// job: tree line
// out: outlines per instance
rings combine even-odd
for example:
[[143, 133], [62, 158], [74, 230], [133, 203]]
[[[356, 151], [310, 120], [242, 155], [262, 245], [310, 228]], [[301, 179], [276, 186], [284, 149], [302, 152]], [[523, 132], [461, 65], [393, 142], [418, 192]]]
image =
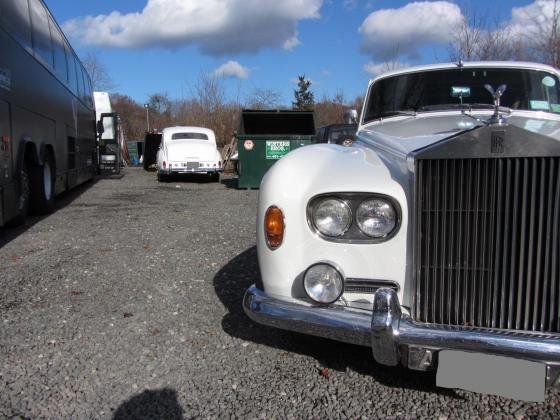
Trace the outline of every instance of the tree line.
[[[111, 102], [115, 112], [119, 114], [127, 139], [132, 140], [144, 139], [149, 123], [150, 131], [159, 130], [169, 126], [182, 125], [200, 126], [212, 129], [216, 134], [218, 144], [221, 148], [230, 141], [234, 133], [239, 127], [241, 111], [245, 108], [258, 110], [271, 109], [287, 109], [281, 102], [282, 95], [274, 90], [255, 88], [247, 100], [242, 102], [237, 98], [229, 98], [221, 79], [213, 75], [201, 75], [193, 87], [190, 97], [183, 99], [174, 99], [166, 92], [157, 92], [150, 94], [146, 103], [140, 103], [127, 95], [116, 93], [111, 93]], [[304, 82], [304, 90], [300, 85], [294, 92], [293, 109], [314, 111], [316, 126], [343, 122], [343, 114], [348, 108], [361, 109], [362, 97], [357, 97], [348, 102], [340, 91], [332, 97], [323, 96], [317, 103], [310, 89], [311, 83], [305, 76], [299, 76]], [[100, 73], [100, 66], [98, 62], [95, 67], [98, 74]], [[102, 90], [102, 86], [97, 85], [96, 89]]]

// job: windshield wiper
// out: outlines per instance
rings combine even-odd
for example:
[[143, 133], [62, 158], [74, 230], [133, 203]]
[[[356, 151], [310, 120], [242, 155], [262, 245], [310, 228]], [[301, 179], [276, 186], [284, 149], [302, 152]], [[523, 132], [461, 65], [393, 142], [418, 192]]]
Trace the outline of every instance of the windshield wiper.
[[438, 104], [422, 106], [416, 110], [420, 112], [427, 111], [441, 111], [451, 109], [464, 109], [466, 108], [464, 104], [453, 103], [450, 103], [446, 104]]
[[417, 115], [416, 111], [412, 110], [409, 111], [405, 110], [396, 110], [394, 111], [385, 111], [378, 114], [380, 118], [386, 117], [403, 115], [401, 116], [410, 116], [414, 117]]
[[[487, 109], [491, 110], [495, 109], [495, 105], [486, 103], [465, 103], [467, 104], [462, 104], [466, 107], [464, 108], [469, 110], [473, 109]], [[503, 106], [499, 106], [499, 111], [502, 112], [511, 113], [511, 108]]]
[[[456, 103], [450, 104], [442, 104], [428, 105], [418, 108], [418, 112], [427, 111], [441, 111], [453, 109], [453, 110], [458, 109], [466, 111], [471, 111], [474, 109], [485, 109], [492, 110], [496, 107], [492, 104], [486, 103], [462, 103], [464, 104]], [[500, 106], [498, 111], [502, 112], [511, 113], [511, 109], [507, 107]]]

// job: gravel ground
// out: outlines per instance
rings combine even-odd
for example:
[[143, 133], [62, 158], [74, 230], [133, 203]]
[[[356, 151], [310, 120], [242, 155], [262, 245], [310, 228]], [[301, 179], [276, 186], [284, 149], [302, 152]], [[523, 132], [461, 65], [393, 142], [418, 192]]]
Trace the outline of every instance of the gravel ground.
[[45, 218], [32, 218], [24, 229], [0, 229], [0, 417], [91, 418], [176, 418], [207, 417], [324, 418], [511, 417], [560, 418], [560, 391], [549, 391], [545, 404], [531, 404], [478, 394], [435, 388], [435, 375], [379, 366], [372, 361], [370, 350], [255, 325], [244, 315], [241, 306], [243, 292], [258, 276], [255, 246], [255, 211], [258, 191], [236, 191], [229, 179], [217, 184], [191, 178], [158, 185], [154, 174], [127, 167], [121, 179], [99, 179], [65, 195], [58, 201], [57, 211]]

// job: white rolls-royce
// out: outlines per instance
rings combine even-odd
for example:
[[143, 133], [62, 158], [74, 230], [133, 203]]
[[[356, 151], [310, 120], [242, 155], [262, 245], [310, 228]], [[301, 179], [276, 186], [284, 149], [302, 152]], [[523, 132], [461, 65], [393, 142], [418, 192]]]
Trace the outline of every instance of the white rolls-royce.
[[221, 156], [217, 148], [215, 135], [213, 130], [199, 127], [179, 126], [165, 128], [162, 132], [162, 137], [160, 147], [158, 151], [156, 164], [158, 181], [165, 181], [170, 175], [196, 173], [209, 175], [215, 180], [219, 180], [219, 172], [223, 171], [222, 165]]
[[467, 389], [533, 401], [543, 400], [546, 386], [558, 386], [560, 379], [560, 83], [558, 70], [538, 63], [479, 62], [423, 66], [380, 75], [369, 84], [354, 146], [324, 145], [305, 146], [286, 155], [269, 170], [262, 181], [258, 203], [257, 244], [261, 280], [247, 290], [243, 304], [248, 317], [261, 324], [371, 347], [376, 362], [392, 366], [400, 364], [416, 370], [435, 370], [438, 386]]

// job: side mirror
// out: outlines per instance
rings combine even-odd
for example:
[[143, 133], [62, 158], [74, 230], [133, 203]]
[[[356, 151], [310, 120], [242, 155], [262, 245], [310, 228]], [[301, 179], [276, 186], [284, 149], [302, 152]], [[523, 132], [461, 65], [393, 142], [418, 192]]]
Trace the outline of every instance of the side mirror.
[[354, 109], [348, 109], [344, 114], [344, 119], [345, 123], [350, 124], [356, 124], [358, 120], [358, 114], [356, 110]]
[[98, 134], [103, 134], [104, 132], [104, 125], [102, 120], [98, 120], [100, 121], [97, 121], [97, 130]]

